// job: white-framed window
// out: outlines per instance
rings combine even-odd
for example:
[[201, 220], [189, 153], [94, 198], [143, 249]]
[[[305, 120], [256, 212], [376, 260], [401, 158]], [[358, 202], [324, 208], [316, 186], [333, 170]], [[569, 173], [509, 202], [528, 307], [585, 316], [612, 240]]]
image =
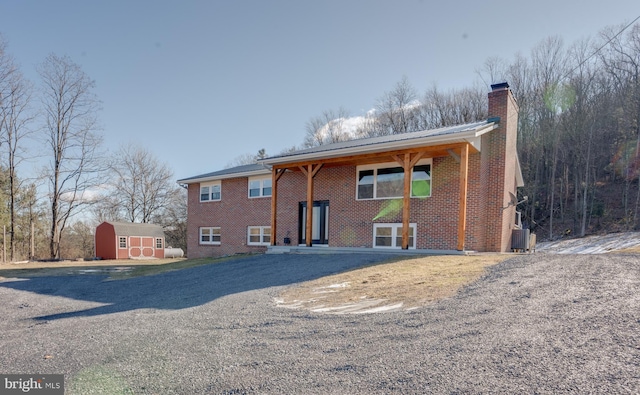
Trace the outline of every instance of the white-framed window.
[[200, 244], [218, 245], [221, 244], [221, 227], [199, 227], [199, 236]]
[[127, 238], [125, 237], [119, 237], [119, 248], [123, 249], [127, 248]]
[[271, 239], [271, 230], [270, 226], [249, 226], [248, 228], [247, 245], [270, 245]]
[[251, 198], [264, 197], [268, 197], [272, 195], [272, 180], [271, 175], [267, 177], [253, 177], [249, 178], [248, 183], [248, 197]]
[[[404, 169], [394, 162], [388, 163], [362, 166], [358, 166], [356, 171], [357, 181], [357, 187], [356, 196], [357, 200], [378, 199], [387, 199], [402, 198], [404, 190]], [[432, 159], [422, 159], [413, 169], [411, 179], [411, 197], [417, 197], [421, 198], [431, 196], [431, 175]]]
[[[373, 223], [373, 248], [402, 248], [402, 223]], [[416, 249], [416, 223], [410, 223], [409, 228], [409, 249]]]
[[162, 249], [163, 247], [163, 239], [161, 238], [156, 238], [156, 248], [158, 249]]
[[207, 183], [200, 184], [200, 202], [215, 201], [221, 201], [221, 184], [220, 180], [215, 182]]

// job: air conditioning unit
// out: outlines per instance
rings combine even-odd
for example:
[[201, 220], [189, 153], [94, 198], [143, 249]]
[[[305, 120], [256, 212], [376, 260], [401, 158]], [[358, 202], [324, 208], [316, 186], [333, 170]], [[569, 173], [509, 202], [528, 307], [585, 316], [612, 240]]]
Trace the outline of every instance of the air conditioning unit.
[[530, 229], [513, 229], [512, 232], [511, 249], [514, 251], [529, 251], [530, 247]]

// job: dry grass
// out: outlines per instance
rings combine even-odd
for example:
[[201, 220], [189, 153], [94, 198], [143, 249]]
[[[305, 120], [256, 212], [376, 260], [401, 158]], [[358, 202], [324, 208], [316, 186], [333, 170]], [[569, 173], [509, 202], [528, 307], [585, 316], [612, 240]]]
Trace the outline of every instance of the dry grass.
[[636, 247], [632, 247], [616, 250], [610, 252], [612, 252], [616, 253], [635, 254], [640, 253], [640, 246], [634, 246]]
[[485, 272], [486, 268], [507, 259], [508, 255], [489, 254], [491, 255], [458, 256], [430, 256], [371, 266], [310, 281], [284, 291], [280, 296], [282, 305], [294, 306], [312, 310], [329, 306], [348, 305], [369, 300], [384, 300], [384, 305], [402, 304], [403, 309], [421, 306], [453, 295], [463, 286], [476, 280]]

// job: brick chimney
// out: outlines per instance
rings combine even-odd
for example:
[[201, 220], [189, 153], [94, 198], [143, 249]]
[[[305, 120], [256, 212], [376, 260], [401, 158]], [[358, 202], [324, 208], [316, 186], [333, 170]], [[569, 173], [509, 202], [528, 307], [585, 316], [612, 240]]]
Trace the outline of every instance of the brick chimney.
[[485, 250], [505, 252], [510, 250], [511, 240], [511, 231], [514, 227], [515, 221], [515, 207], [508, 204], [511, 200], [509, 192], [516, 195], [517, 183], [516, 179], [517, 163], [517, 153], [516, 149], [518, 118], [518, 106], [507, 82], [490, 85], [492, 90], [488, 95], [489, 105], [488, 110], [489, 122], [495, 122], [498, 128], [482, 136], [481, 167], [481, 182], [484, 187], [481, 196], [481, 201], [485, 206], [485, 216], [486, 231]]

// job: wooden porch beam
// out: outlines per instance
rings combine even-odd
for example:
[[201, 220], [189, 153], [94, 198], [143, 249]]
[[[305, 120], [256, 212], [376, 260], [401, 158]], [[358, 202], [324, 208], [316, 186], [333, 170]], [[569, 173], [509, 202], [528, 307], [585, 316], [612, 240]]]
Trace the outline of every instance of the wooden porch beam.
[[277, 206], [277, 185], [278, 181], [287, 169], [280, 169], [272, 168], [272, 185], [271, 208], [271, 239], [270, 243], [273, 247], [277, 244]]
[[412, 160], [411, 158], [410, 168], [412, 169], [423, 156], [424, 154], [424, 152], [416, 152], [418, 153], [414, 154]]
[[459, 212], [457, 243], [457, 250], [463, 251], [465, 244], [466, 228], [467, 194], [468, 184], [468, 169], [469, 149], [469, 145], [466, 144], [461, 147], [460, 160], [460, 179]]
[[363, 154], [332, 158], [320, 159], [283, 164], [273, 165], [274, 168], [288, 168], [291, 170], [300, 170], [304, 172], [310, 164], [336, 165], [356, 164], [369, 163], [379, 163], [387, 161], [395, 161], [400, 163], [396, 158], [403, 158], [406, 153], [414, 154], [421, 153], [420, 158], [440, 156], [449, 156], [448, 150], [458, 150], [465, 145], [469, 146], [470, 154], [478, 151], [467, 143], [453, 143], [427, 147], [422, 147], [374, 153]]

